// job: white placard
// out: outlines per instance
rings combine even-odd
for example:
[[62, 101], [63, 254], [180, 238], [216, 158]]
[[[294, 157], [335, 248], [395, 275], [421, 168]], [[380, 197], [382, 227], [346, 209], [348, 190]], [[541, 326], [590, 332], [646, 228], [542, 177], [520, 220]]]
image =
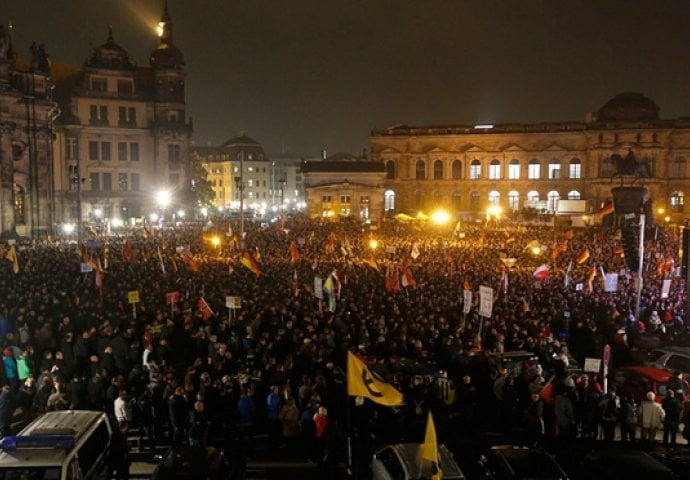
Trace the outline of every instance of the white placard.
[[584, 370], [585, 372], [596, 373], [600, 372], [601, 368], [601, 359], [597, 358], [585, 358]]
[[616, 273], [607, 273], [605, 277], [605, 291], [608, 292], [616, 292], [618, 289], [618, 274]]
[[473, 292], [470, 290], [464, 290], [463, 293], [463, 313], [466, 314], [470, 313], [472, 305], [473, 296]]
[[323, 299], [323, 280], [320, 276], [315, 276], [314, 279], [314, 293], [316, 298], [319, 299]]
[[663, 299], [668, 298], [670, 290], [671, 283], [671, 279], [664, 279], [662, 284], [661, 297]]
[[238, 296], [226, 296], [226, 307], [232, 309], [241, 309], [242, 303], [242, 298]]
[[485, 317], [490, 317], [492, 313], [493, 301], [493, 288], [486, 286], [480, 286], [479, 293], [480, 297], [479, 314]]

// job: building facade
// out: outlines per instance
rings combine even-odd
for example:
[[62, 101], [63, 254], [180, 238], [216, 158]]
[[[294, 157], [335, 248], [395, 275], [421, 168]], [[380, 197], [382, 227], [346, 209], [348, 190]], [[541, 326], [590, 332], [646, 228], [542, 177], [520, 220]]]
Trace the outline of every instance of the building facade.
[[[681, 220], [685, 210], [684, 193], [690, 189], [688, 163], [690, 156], [690, 117], [667, 120], [659, 119], [659, 106], [640, 93], [624, 93], [615, 97], [582, 122], [457, 126], [413, 127], [398, 125], [372, 132], [370, 138], [372, 159], [385, 167], [386, 175], [384, 199], [385, 211], [428, 210], [441, 207], [454, 212], [482, 213], [491, 205], [497, 205], [508, 211], [518, 212], [531, 208], [541, 211], [557, 212], [560, 200], [585, 200], [587, 211], [596, 211], [611, 195], [611, 188], [618, 185], [643, 185], [648, 188], [656, 212], [672, 215], [673, 221]], [[616, 161], [621, 158], [641, 167], [620, 175], [616, 174], [623, 168]]]
[[130, 222], [161, 209], [154, 199], [160, 191], [169, 191], [172, 209], [190, 187], [189, 149], [193, 128], [186, 117], [184, 57], [173, 41], [173, 24], [166, 5], [159, 26], [159, 43], [150, 56], [148, 67], [139, 67], [123, 47], [117, 44], [111, 28], [104, 44], [94, 49], [82, 66], [53, 65], [52, 73], [56, 84], [56, 97], [62, 110], [56, 124], [54, 145], [55, 169], [54, 185], [58, 219], [64, 222], [87, 220], [95, 222]]
[[0, 237], [7, 239], [22, 237], [41, 238], [50, 231], [56, 217], [56, 209], [51, 181], [53, 174], [52, 139], [53, 123], [59, 112], [57, 105], [52, 99], [52, 84], [50, 80], [50, 62], [43, 46], [31, 45], [31, 61], [20, 60], [14, 49], [11, 36], [0, 25]]

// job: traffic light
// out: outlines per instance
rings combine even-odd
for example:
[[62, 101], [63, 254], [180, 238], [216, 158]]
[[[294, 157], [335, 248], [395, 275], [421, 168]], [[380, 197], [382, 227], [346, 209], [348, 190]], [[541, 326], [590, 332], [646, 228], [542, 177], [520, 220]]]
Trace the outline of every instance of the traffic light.
[[639, 267], [639, 240], [636, 228], [634, 224], [624, 225], [621, 232], [621, 237], [625, 258], [626, 265], [630, 271], [637, 271]]

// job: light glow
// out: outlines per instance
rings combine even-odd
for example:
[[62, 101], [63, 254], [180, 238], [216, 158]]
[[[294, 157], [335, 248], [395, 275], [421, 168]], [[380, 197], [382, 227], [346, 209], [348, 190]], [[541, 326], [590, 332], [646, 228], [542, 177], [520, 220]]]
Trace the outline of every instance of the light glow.
[[441, 210], [434, 212], [431, 217], [433, 223], [440, 225], [444, 225], [448, 223], [450, 219], [450, 215], [446, 212], [442, 210]]

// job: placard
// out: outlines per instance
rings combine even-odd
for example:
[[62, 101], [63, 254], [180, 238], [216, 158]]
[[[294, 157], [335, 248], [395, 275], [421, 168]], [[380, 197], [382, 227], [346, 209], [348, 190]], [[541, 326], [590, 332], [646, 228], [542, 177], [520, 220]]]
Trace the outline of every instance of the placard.
[[131, 304], [140, 303], [139, 292], [140, 291], [136, 290], [134, 291], [129, 291], [128, 294], [128, 302]]
[[242, 297], [236, 296], [226, 296], [226, 307], [232, 309], [241, 309], [242, 307]]
[[314, 294], [317, 299], [323, 299], [323, 280], [321, 277], [317, 276], [314, 279]]
[[595, 358], [585, 358], [584, 369], [585, 372], [592, 373], [599, 373], [601, 369], [601, 359]]
[[493, 288], [486, 286], [480, 286], [479, 291], [480, 298], [479, 313], [482, 316], [486, 317], [490, 317], [492, 313], [493, 301]]

